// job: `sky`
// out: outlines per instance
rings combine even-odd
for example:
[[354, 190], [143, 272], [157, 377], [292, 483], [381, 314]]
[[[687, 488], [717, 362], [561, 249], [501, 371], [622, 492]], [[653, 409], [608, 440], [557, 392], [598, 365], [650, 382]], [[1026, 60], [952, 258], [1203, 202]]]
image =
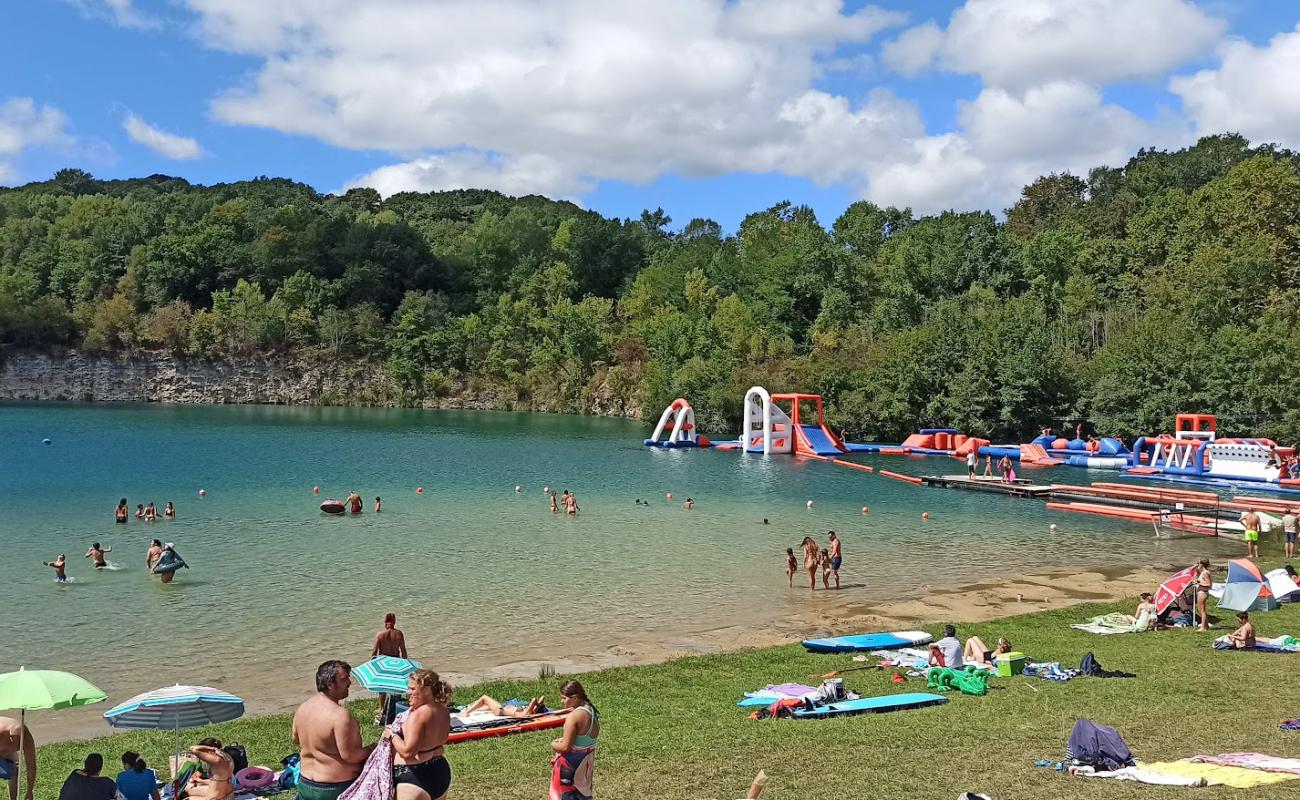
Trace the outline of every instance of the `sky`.
[[327, 193], [368, 185], [384, 193], [473, 187], [567, 199], [611, 217], [637, 217], [643, 209], [664, 208], [676, 229], [701, 216], [734, 230], [744, 216], [786, 200], [813, 208], [827, 226], [856, 199], [912, 209], [917, 214], [986, 208], [999, 214], [1038, 175], [1122, 164], [1141, 146], [1176, 150], [1207, 134], [1236, 130], [1251, 140], [1300, 148], [1300, 3], [1254, 0], [597, 0], [6, 0], [0, 20], [0, 186], [45, 179], [64, 166], [80, 167], [103, 179], [167, 173], [205, 184], [267, 176], [292, 178]]

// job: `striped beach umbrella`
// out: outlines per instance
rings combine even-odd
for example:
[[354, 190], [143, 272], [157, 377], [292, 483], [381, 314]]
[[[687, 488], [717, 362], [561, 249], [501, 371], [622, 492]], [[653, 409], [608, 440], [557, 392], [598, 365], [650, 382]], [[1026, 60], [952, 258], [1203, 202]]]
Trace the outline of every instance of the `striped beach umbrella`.
[[196, 727], [229, 721], [241, 717], [244, 712], [243, 700], [235, 695], [210, 687], [177, 685], [138, 695], [112, 708], [103, 715], [113, 728], [172, 729]]
[[403, 695], [407, 690], [407, 679], [413, 672], [421, 668], [421, 663], [412, 660], [391, 656], [380, 656], [363, 663], [352, 670], [352, 677], [366, 689], [380, 694]]

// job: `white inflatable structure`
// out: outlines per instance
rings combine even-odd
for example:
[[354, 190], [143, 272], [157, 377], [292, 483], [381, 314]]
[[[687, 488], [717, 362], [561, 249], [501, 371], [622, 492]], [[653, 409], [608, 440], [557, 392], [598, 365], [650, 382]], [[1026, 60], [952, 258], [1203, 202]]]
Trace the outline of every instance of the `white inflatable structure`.
[[762, 387], [756, 386], [749, 389], [744, 400], [743, 428], [741, 434], [741, 443], [745, 453], [778, 454], [791, 454], [794, 448], [792, 423], [788, 415], [773, 403], [770, 394]]
[[1274, 452], [1276, 446], [1272, 441], [1263, 439], [1222, 439], [1211, 442], [1207, 447], [1209, 465], [1204, 474], [1211, 477], [1233, 480], [1247, 480], [1277, 483], [1281, 471]]
[[[663, 412], [651, 438], [644, 440], [644, 445], [670, 448], [699, 446], [698, 435], [695, 426], [695, 415], [689, 402], [682, 398], [677, 398]], [[663, 438], [665, 431], [669, 431], [667, 438]]]

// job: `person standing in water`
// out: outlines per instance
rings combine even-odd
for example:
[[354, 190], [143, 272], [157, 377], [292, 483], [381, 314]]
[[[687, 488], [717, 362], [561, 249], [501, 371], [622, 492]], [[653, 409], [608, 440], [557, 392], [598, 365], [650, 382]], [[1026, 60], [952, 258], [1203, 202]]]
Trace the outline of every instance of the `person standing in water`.
[[684, 509], [689, 510], [693, 509], [693, 498], [688, 497], [683, 505]]
[[176, 519], [176, 513], [172, 502], [168, 501], [163, 513], [164, 518], [169, 519]]
[[[396, 657], [404, 659], [408, 659], [408, 652], [402, 631], [395, 627], [396, 615], [392, 612], [387, 612], [383, 621], [383, 628], [377, 632], [372, 651], [371, 658], [382, 656]], [[392, 721], [387, 716], [389, 696], [381, 692], [379, 702], [378, 718], [383, 725]]]
[[549, 498], [550, 508], [551, 513], [558, 513], [559, 510], [558, 505], [557, 493], [552, 489], [547, 488], [546, 492]]
[[62, 583], [68, 580], [65, 569], [66, 567], [66, 555], [62, 553], [53, 561], [43, 561], [42, 564], [55, 570], [56, 578], [56, 582]]
[[156, 521], [158, 514], [155, 503], [151, 500], [145, 508], [144, 519], [147, 522], [152, 522]]
[[26, 780], [22, 800], [32, 800], [37, 780], [37, 768], [36, 745], [31, 733], [20, 721], [12, 718], [0, 716], [0, 779], [8, 784], [8, 800], [18, 800], [20, 770], [26, 773]]
[[374, 503], [374, 513], [380, 513], [382, 506], [382, 502], [380, 497], [376, 496]]
[[349, 505], [350, 514], [361, 514], [363, 503], [361, 496], [356, 491], [350, 491], [345, 502]]
[[810, 585], [810, 589], [815, 590], [816, 577], [816, 573], [820, 557], [820, 551], [815, 541], [809, 536], [805, 536], [802, 541], [803, 555], [803, 566], [808, 575]]
[[787, 556], [787, 575], [789, 588], [793, 588], [793, 577], [798, 570], [798, 564], [792, 548], [787, 548], [786, 552]]
[[836, 590], [840, 589], [840, 585], [839, 570], [842, 563], [842, 542], [834, 531], [829, 531], [828, 536], [830, 543], [829, 549], [831, 570], [835, 581]]
[[137, 519], [143, 520], [145, 517], [145, 507], [142, 503], [137, 505], [137, 507], [134, 516]]
[[151, 574], [155, 565], [161, 557], [163, 552], [163, 546], [161, 540], [157, 539], [153, 539], [146, 555], [146, 561], [147, 569]]
[[94, 542], [88, 550], [84, 557], [93, 559], [92, 564], [95, 569], [102, 569], [108, 566], [104, 554], [112, 552], [112, 547], [102, 548], [99, 542]]
[[119, 524], [127, 524], [129, 515], [128, 502], [126, 498], [122, 498], [117, 507], [115, 513], [115, 522]]

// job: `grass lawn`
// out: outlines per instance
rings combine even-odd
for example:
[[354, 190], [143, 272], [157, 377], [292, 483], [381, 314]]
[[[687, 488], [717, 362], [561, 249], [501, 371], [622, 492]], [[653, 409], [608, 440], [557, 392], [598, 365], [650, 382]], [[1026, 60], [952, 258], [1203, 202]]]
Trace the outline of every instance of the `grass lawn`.
[[[999, 679], [986, 697], [953, 696], [946, 705], [912, 711], [817, 721], [785, 720], [750, 721], [735, 704], [744, 691], [786, 681], [818, 682], [808, 676], [854, 665], [848, 656], [815, 656], [796, 645], [679, 659], [659, 665], [611, 669], [579, 676], [601, 711], [603, 728], [596, 769], [596, 788], [602, 798], [732, 799], [742, 796], [760, 767], [771, 777], [764, 799], [955, 798], [964, 790], [983, 792], [994, 798], [1224, 798], [1242, 793], [1300, 798], [1300, 780], [1252, 790], [1222, 788], [1178, 789], [1072, 777], [1031, 765], [1035, 758], [1061, 759], [1073, 721], [1081, 716], [1116, 727], [1140, 760], [1154, 761], [1245, 750], [1300, 758], [1300, 733], [1281, 733], [1278, 722], [1300, 716], [1300, 655], [1213, 652], [1210, 641], [1232, 627], [1232, 614], [1222, 611], [1213, 633], [1186, 630], [1099, 637], [1068, 628], [1068, 624], [1119, 609], [1131, 614], [1135, 601], [1077, 606], [959, 627], [958, 636], [980, 635], [987, 643], [1004, 634], [1034, 660], [1058, 660], [1071, 667], [1090, 649], [1105, 668], [1136, 673], [1137, 679], [1077, 678], [1065, 684], [1026, 678]], [[498, 800], [544, 796], [549, 778], [549, 731], [449, 746], [447, 755], [455, 773], [451, 797]], [[62, 779], [92, 750], [102, 752], [114, 768], [123, 749], [138, 749], [151, 765], [164, 765], [172, 743], [171, 733], [133, 732], [88, 741], [40, 747], [40, 800], [55, 800]], [[184, 733], [187, 743], [208, 736], [243, 742], [253, 762], [273, 765], [291, 750], [287, 715], [254, 718]], [[559, 676], [544, 681], [491, 683], [456, 691], [458, 703], [488, 693], [498, 697], [558, 696]], [[865, 695], [926, 690], [920, 678], [896, 688], [879, 669], [845, 674], [847, 686]], [[1254, 616], [1261, 637], [1300, 633], [1300, 603]], [[374, 702], [359, 702], [351, 708], [360, 720], [373, 716]], [[376, 737], [375, 727], [363, 725], [367, 743]]]

